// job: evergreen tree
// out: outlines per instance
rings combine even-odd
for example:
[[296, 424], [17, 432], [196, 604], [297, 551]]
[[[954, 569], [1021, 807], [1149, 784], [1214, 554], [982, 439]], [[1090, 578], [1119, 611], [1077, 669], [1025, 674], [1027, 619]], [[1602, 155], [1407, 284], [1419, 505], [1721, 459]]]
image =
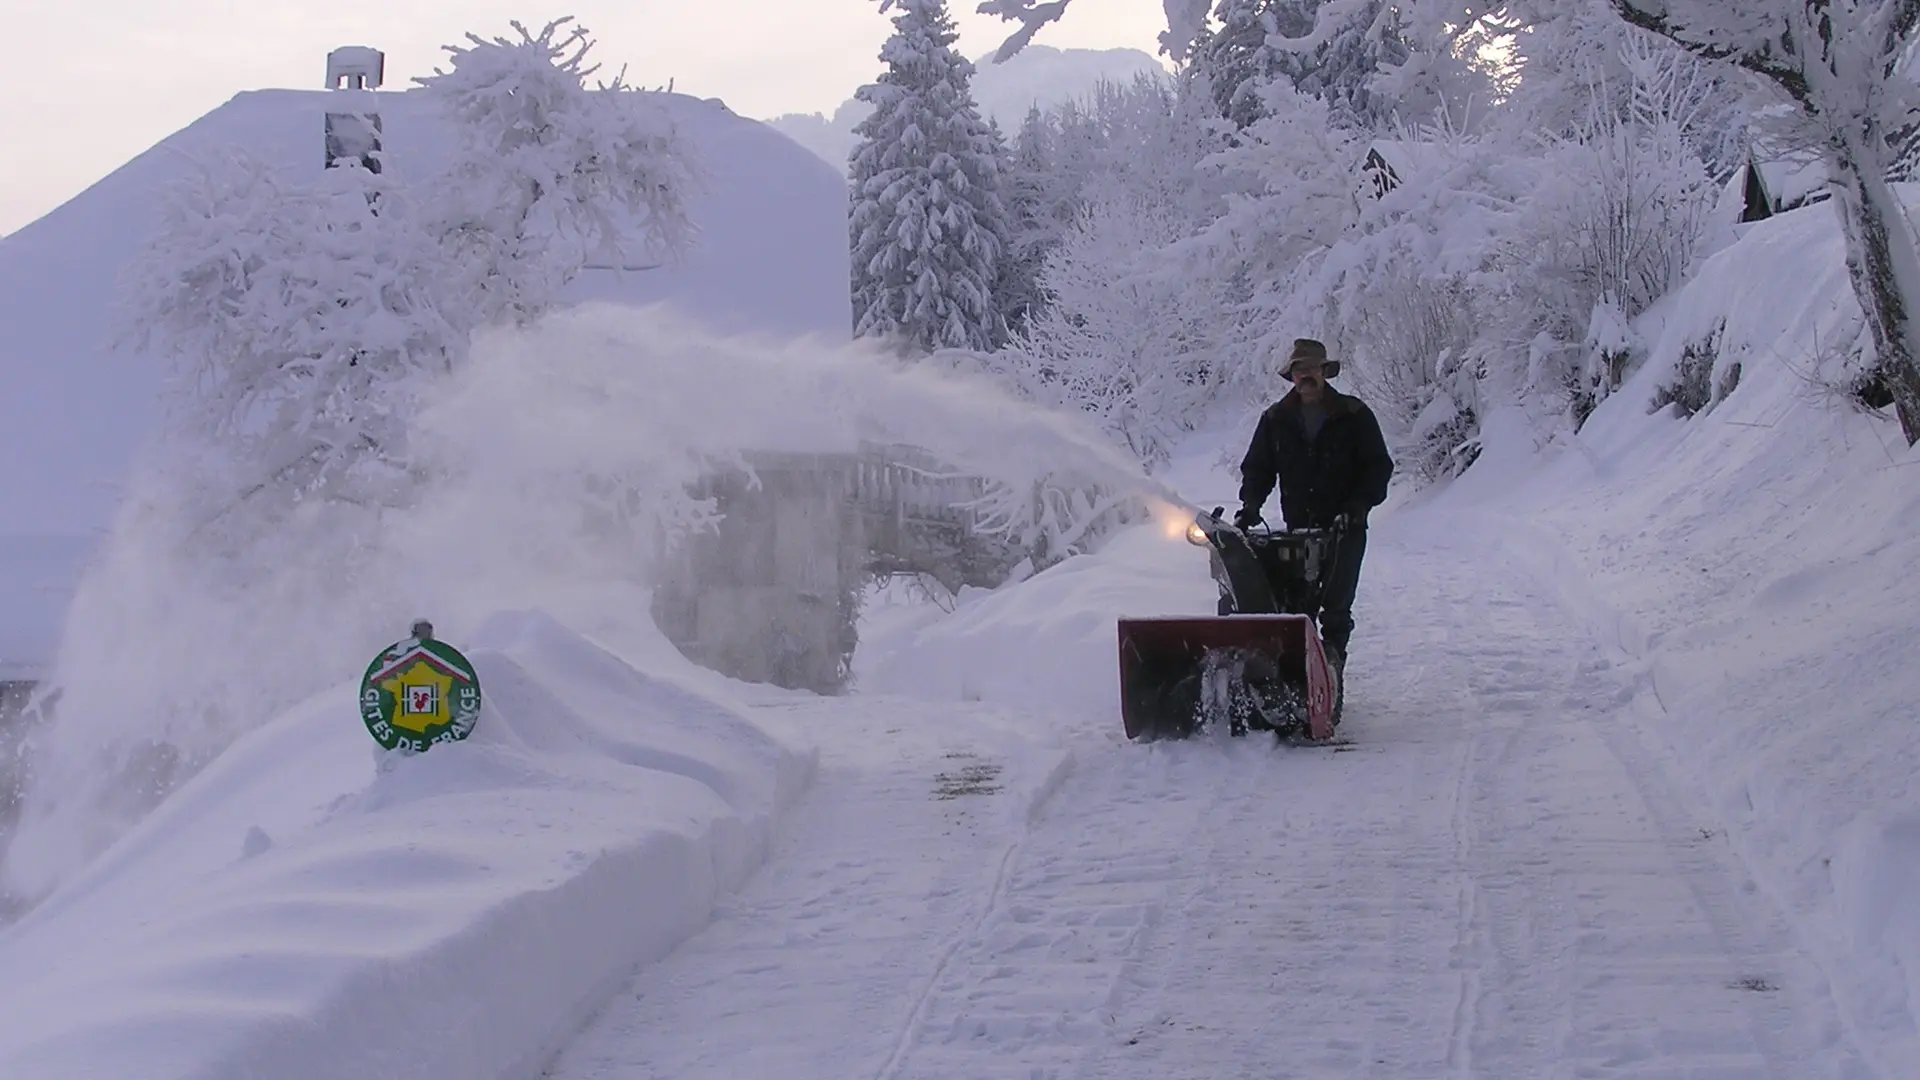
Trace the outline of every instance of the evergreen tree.
[[1003, 173], [1004, 202], [1008, 213], [1007, 245], [999, 261], [994, 293], [999, 312], [1010, 333], [1018, 333], [1043, 300], [1038, 278], [1043, 258], [1060, 237], [1062, 226], [1050, 214], [1049, 182], [1053, 167], [1053, 132], [1044, 113], [1036, 106], [1031, 108], [1010, 148]]
[[[1309, 50], [1276, 49], [1276, 72], [1291, 81], [1298, 90], [1327, 101], [1334, 123], [1356, 128], [1379, 127], [1391, 118], [1392, 101], [1372, 86], [1380, 72], [1406, 63], [1412, 52], [1404, 36], [1397, 9], [1383, 0], [1374, 0], [1365, 16], [1329, 23], [1326, 40]], [[1288, 38], [1303, 38], [1314, 32], [1321, 0], [1275, 0], [1272, 16], [1276, 32]]]
[[[1205, 71], [1215, 103], [1221, 114], [1241, 130], [1262, 118], [1259, 87], [1279, 74], [1279, 59], [1266, 39], [1277, 25], [1275, 0], [1219, 0], [1214, 16], [1218, 24], [1200, 45], [1199, 62]], [[1300, 36], [1307, 31], [1290, 23], [1288, 36]], [[1311, 29], [1310, 15], [1306, 29]]]
[[1000, 193], [1000, 161], [993, 132], [981, 118], [969, 90], [973, 66], [952, 48], [958, 36], [943, 0], [882, 0], [882, 11], [897, 8], [894, 33], [879, 55], [888, 68], [875, 83], [861, 88], [855, 96], [875, 109], [855, 130], [859, 140], [851, 159], [852, 296], [855, 336], [894, 337], [921, 351], [948, 348], [991, 350], [1005, 339], [1005, 325], [992, 293], [1009, 226]]
[[[1320, 25], [1323, 0], [1220, 0], [1214, 12], [1219, 25], [1200, 46], [1200, 54], [1219, 113], [1241, 130], [1263, 118], [1261, 85], [1272, 79], [1285, 79], [1300, 91], [1326, 100], [1335, 123], [1351, 127], [1376, 127], [1390, 118], [1393, 102], [1372, 85], [1380, 72], [1405, 64], [1412, 54], [1400, 21], [1398, 8], [1384, 0], [1373, 0], [1341, 19], [1330, 13], [1325, 26]], [[1312, 43], [1293, 48], [1273, 44], [1276, 37]]]

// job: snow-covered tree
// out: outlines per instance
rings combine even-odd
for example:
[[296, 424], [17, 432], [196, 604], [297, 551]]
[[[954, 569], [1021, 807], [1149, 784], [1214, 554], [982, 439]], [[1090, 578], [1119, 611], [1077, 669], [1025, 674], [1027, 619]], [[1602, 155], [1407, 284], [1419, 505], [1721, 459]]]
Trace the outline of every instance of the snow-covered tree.
[[1920, 328], [1914, 305], [1920, 304], [1920, 253], [1903, 207], [1886, 177], [1897, 160], [1901, 138], [1920, 111], [1920, 88], [1910, 76], [1915, 33], [1920, 27], [1920, 3], [1913, 0], [1754, 0], [1733, 6], [1716, 0], [1612, 0], [1615, 11], [1627, 22], [1670, 39], [1701, 56], [1727, 61], [1761, 77], [1792, 101], [1821, 132], [1845, 236], [1850, 279], [1870, 331], [1879, 375], [1893, 397], [1908, 443], [1920, 442]]
[[[1382, 75], [1406, 64], [1414, 52], [1407, 41], [1395, 5], [1381, 0], [1355, 18], [1332, 25], [1320, 44], [1308, 49], [1268, 48], [1274, 52], [1277, 75], [1290, 80], [1297, 89], [1326, 100], [1336, 123], [1359, 127], [1381, 127], [1390, 121], [1395, 101], [1380, 85]], [[1314, 32], [1323, 0], [1274, 0], [1273, 34], [1286, 38], [1306, 38]]]
[[890, 338], [922, 353], [941, 348], [990, 349], [1004, 341], [1005, 326], [992, 294], [1009, 227], [1001, 192], [1000, 162], [992, 131], [980, 116], [969, 91], [973, 66], [952, 48], [958, 36], [943, 0], [881, 0], [881, 10], [897, 9], [893, 33], [879, 55], [888, 70], [855, 95], [875, 111], [859, 125], [850, 170], [853, 316], [856, 336]]
[[687, 206], [698, 177], [691, 152], [654, 94], [626, 86], [620, 77], [594, 91], [585, 84], [599, 69], [586, 61], [594, 43], [586, 30], [561, 18], [545, 25], [537, 35], [514, 21], [515, 38], [468, 35], [466, 46], [447, 46], [448, 67], [417, 80], [453, 122], [460, 142], [436, 203], [444, 212], [439, 228], [446, 237], [467, 303], [494, 319], [527, 322], [545, 311], [582, 267], [597, 259], [623, 263], [671, 258], [685, 251], [695, 237]]
[[155, 239], [132, 267], [128, 322], [135, 336], [177, 367], [181, 394], [172, 436], [205, 450], [201, 466], [231, 472], [227, 506], [324, 497], [385, 504], [403, 497], [406, 434], [422, 379], [458, 367], [476, 330], [493, 323], [524, 321], [546, 310], [587, 261], [633, 238], [643, 257], [668, 257], [684, 248], [694, 231], [685, 213], [696, 175], [689, 152], [654, 98], [620, 87], [586, 89], [588, 38], [561, 19], [534, 36], [515, 23], [520, 40], [470, 38], [471, 48], [451, 48], [452, 68], [421, 81], [444, 107], [458, 142], [448, 171], [427, 179], [424, 199], [387, 172], [374, 174], [349, 157], [304, 185], [242, 158], [210, 162], [167, 202]]
[[402, 466], [406, 422], [415, 383], [424, 374], [446, 371], [464, 355], [471, 324], [447, 314], [447, 264], [403, 189], [355, 164], [326, 170], [313, 185], [290, 184], [268, 166], [237, 156], [204, 165], [165, 199], [157, 239], [130, 271], [127, 322], [137, 337], [179, 370], [176, 426], [221, 448], [221, 456], [244, 467], [238, 495], [270, 491], [284, 501], [324, 495], [377, 499], [367, 484], [385, 485]]
[[1007, 245], [998, 262], [994, 295], [1003, 323], [1016, 335], [1026, 326], [1029, 315], [1041, 306], [1039, 272], [1046, 253], [1057, 243], [1062, 228], [1050, 212], [1054, 133], [1045, 115], [1036, 105], [1029, 113], [1009, 148], [1002, 179], [1003, 200], [1007, 213]]
[[1219, 378], [1212, 359], [1228, 310], [1213, 278], [1189, 274], [1167, 250], [1186, 236], [1186, 227], [1170, 207], [1147, 202], [1130, 192], [1111, 189], [1096, 195], [1046, 259], [1039, 279], [1047, 300], [1002, 363], [1026, 394], [1051, 404], [1088, 412], [1149, 467], [1166, 461], [1175, 438], [1193, 425], [1209, 402]]
[[1190, 245], [1201, 265], [1223, 281], [1250, 336], [1237, 352], [1237, 373], [1246, 385], [1269, 385], [1274, 366], [1298, 333], [1294, 315], [1298, 274], [1357, 223], [1364, 143], [1355, 133], [1334, 125], [1327, 101], [1301, 93], [1282, 79], [1264, 85], [1260, 101], [1261, 118], [1244, 131], [1235, 145], [1207, 159], [1203, 168], [1229, 190], [1222, 213], [1202, 229]]
[[[1280, 73], [1280, 59], [1266, 42], [1269, 34], [1275, 31], [1280, 5], [1276, 0], [1219, 0], [1213, 15], [1218, 25], [1211, 28], [1198, 56], [1219, 113], [1236, 128], [1244, 128], [1261, 117], [1260, 88]], [[1305, 29], [1294, 22], [1287, 27], [1293, 36], [1299, 36]]]
[[[1412, 51], [1402, 32], [1396, 5], [1378, 0], [1350, 20], [1329, 23], [1328, 32], [1315, 34], [1322, 0], [1220, 0], [1214, 12], [1217, 23], [1198, 53], [1221, 114], [1241, 129], [1261, 117], [1261, 87], [1272, 79], [1284, 79], [1297, 89], [1327, 101], [1336, 122], [1346, 126], [1377, 127], [1389, 122], [1395, 102], [1378, 87], [1382, 75], [1407, 63]], [[1307, 43], [1294, 48], [1287, 41]]]

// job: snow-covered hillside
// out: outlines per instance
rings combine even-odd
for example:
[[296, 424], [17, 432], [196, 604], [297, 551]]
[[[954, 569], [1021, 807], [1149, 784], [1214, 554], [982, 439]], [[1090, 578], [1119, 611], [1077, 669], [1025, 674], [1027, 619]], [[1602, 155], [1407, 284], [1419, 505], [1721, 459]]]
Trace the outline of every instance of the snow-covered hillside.
[[[975, 60], [976, 72], [970, 89], [983, 117], [998, 123], [1004, 132], [1016, 131], [1032, 107], [1048, 108], [1088, 95], [1100, 82], [1126, 83], [1143, 74], [1165, 74], [1165, 67], [1151, 55], [1134, 49], [1061, 49], [1032, 44], [1004, 62], [994, 63], [990, 54]], [[855, 143], [854, 129], [869, 112], [871, 107], [849, 98], [830, 117], [819, 114], [785, 114], [766, 122], [838, 169], [844, 170]]]
[[[0, 668], [40, 668], [51, 658], [60, 614], [83, 562], [120, 502], [131, 461], [155, 427], [164, 372], [158, 362], [114, 344], [121, 273], [146, 239], [163, 190], [190, 169], [196, 156], [237, 149], [297, 177], [322, 167], [324, 113], [339, 100], [326, 92], [259, 91], [244, 93], [138, 157], [46, 216], [0, 241], [0, 450], [0, 597], [25, 599], [0, 606]], [[840, 177], [772, 131], [713, 102], [669, 96], [673, 117], [700, 155], [706, 188], [691, 210], [701, 232], [696, 249], [683, 263], [649, 270], [590, 270], [574, 288], [574, 297], [640, 303], [667, 300], [721, 332], [845, 338], [849, 335], [844, 187]], [[390, 168], [401, 176], [426, 173], [446, 150], [447, 132], [418, 92], [378, 94]]]
[[[1644, 322], [1651, 359], [1574, 437], [1540, 447], [1522, 424], [1500, 423], [1483, 462], [1428, 509], [1434, 520], [1469, 528], [1509, 562], [1560, 582], [1560, 599], [1634, 676], [1634, 707], [1622, 714], [1628, 727], [1659, 750], [1711, 829], [1722, 829], [1825, 966], [1849, 1021], [1893, 1065], [1920, 1060], [1920, 918], [1911, 900], [1920, 884], [1920, 730], [1917, 726], [1920, 588], [1907, 570], [1920, 560], [1912, 523], [1920, 512], [1920, 452], [1906, 446], [1890, 409], [1868, 410], [1848, 394], [1865, 328], [1846, 278], [1839, 225], [1831, 204], [1819, 204], [1752, 225]], [[1688, 351], [1702, 357], [1691, 378], [1709, 404], [1690, 418], [1673, 405], [1648, 411], [1684, 375]]]

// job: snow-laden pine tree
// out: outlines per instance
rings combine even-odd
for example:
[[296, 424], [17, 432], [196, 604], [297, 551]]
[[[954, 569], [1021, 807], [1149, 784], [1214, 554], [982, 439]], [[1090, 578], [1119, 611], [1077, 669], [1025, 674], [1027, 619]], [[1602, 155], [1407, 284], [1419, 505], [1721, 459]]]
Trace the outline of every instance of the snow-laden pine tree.
[[1030, 110], [1010, 145], [1002, 178], [1003, 202], [1007, 212], [1007, 244], [999, 259], [993, 296], [1009, 333], [1017, 334], [1042, 304], [1038, 276], [1045, 253], [1057, 243], [1062, 227], [1049, 212], [1054, 132], [1037, 105]]
[[[1259, 89], [1280, 73], [1279, 59], [1266, 39], [1276, 30], [1279, 4], [1272, 0], [1219, 0], [1214, 12], [1216, 25], [1207, 36], [1198, 59], [1205, 72], [1218, 112], [1240, 130], [1247, 127], [1263, 116]], [[1310, 20], [1304, 27], [1294, 22], [1288, 25], [1289, 36], [1301, 36], [1312, 28]]]
[[1390, 122], [1396, 100], [1379, 85], [1381, 77], [1407, 64], [1412, 55], [1396, 5], [1383, 0], [1368, 0], [1350, 12], [1332, 11], [1321, 21], [1324, 0], [1220, 0], [1214, 11], [1218, 25], [1201, 46], [1200, 58], [1221, 114], [1241, 129], [1261, 118], [1261, 86], [1272, 79], [1284, 79], [1299, 91], [1327, 100], [1336, 123], [1359, 128], [1380, 127]]
[[1913, 78], [1914, 35], [1920, 28], [1920, 3], [1915, 0], [1747, 0], [1737, 5], [1718, 0], [1611, 0], [1616, 11], [1626, 22], [1669, 38], [1700, 56], [1727, 61], [1761, 77], [1791, 101], [1816, 128], [1831, 176], [1845, 238], [1849, 276], [1870, 332], [1878, 377], [1892, 397], [1909, 444], [1920, 442], [1920, 262], [1920, 253], [1903, 204], [1887, 179], [1903, 136], [1920, 117], [1920, 87]]
[[855, 336], [889, 338], [921, 353], [943, 348], [989, 350], [1005, 340], [1004, 321], [992, 293], [1008, 231], [996, 141], [970, 95], [972, 65], [955, 51], [956, 31], [943, 0], [881, 0], [881, 11], [896, 10], [893, 33], [880, 52], [887, 71], [855, 95], [875, 110], [858, 126], [850, 170], [853, 321]]
[[482, 314], [482, 321], [529, 321], [545, 311], [580, 270], [597, 259], [618, 265], [671, 258], [687, 250], [695, 233], [687, 208], [698, 174], [689, 148], [654, 94], [627, 87], [620, 78], [592, 90], [585, 83], [599, 69], [586, 61], [594, 43], [586, 30], [563, 18], [546, 24], [537, 35], [514, 21], [515, 38], [468, 35], [466, 46], [447, 46], [448, 68], [417, 80], [453, 123], [459, 145], [435, 201], [465, 301]]
[[[1292, 82], [1298, 91], [1325, 99], [1335, 122], [1350, 127], [1378, 128], [1392, 120], [1393, 98], [1376, 85], [1381, 74], [1406, 64], [1413, 55], [1400, 22], [1397, 5], [1378, 0], [1365, 13], [1348, 20], [1330, 20], [1321, 42], [1309, 49], [1274, 48], [1277, 73]], [[1323, 0], [1274, 0], [1273, 33], [1286, 38], [1306, 38], [1313, 35]]]

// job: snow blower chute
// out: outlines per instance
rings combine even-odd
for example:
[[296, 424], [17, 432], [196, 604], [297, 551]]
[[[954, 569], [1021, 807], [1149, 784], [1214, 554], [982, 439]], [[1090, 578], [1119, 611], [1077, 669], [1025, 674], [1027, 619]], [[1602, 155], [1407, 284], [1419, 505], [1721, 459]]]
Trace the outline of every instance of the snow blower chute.
[[1283, 532], [1244, 531], [1221, 519], [1222, 508], [1198, 517], [1186, 532], [1189, 543], [1210, 548], [1213, 576], [1220, 589], [1218, 616], [1119, 619], [1118, 634], [1122, 711], [1127, 737], [1137, 740], [1184, 738], [1222, 722], [1234, 736], [1256, 729], [1318, 741], [1332, 738], [1339, 687], [1314, 620], [1324, 576], [1329, 570], [1340, 539], [1339, 529], [1292, 530]]

